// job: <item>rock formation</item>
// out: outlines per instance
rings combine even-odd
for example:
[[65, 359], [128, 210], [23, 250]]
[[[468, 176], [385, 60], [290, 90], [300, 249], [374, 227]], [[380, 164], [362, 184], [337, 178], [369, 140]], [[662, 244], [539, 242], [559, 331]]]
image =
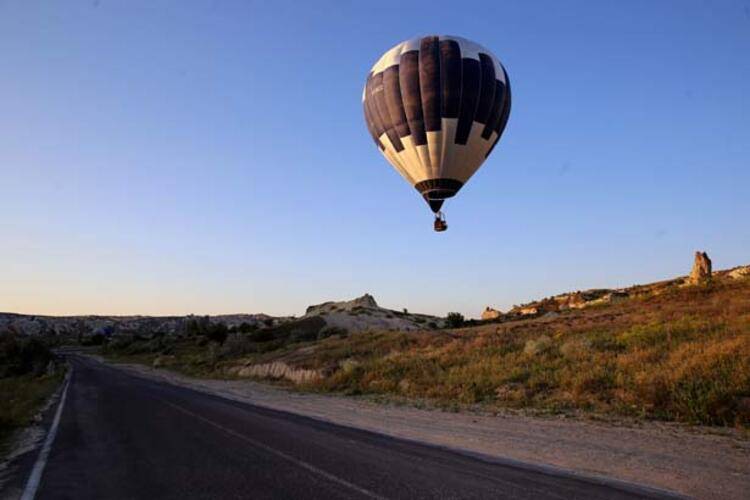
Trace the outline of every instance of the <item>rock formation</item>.
[[514, 309], [517, 313], [523, 316], [534, 315], [538, 314], [539, 312], [539, 308], [535, 306], [521, 306], [520, 308]]
[[357, 306], [371, 308], [375, 308], [379, 307], [373, 296], [368, 293], [366, 293], [362, 296], [354, 299], [352, 302], [355, 307]]
[[743, 278], [750, 275], [750, 266], [744, 266], [735, 268], [728, 272], [728, 276], [733, 279], [738, 279]]
[[394, 330], [407, 331], [433, 329], [444, 325], [445, 320], [437, 317], [421, 314], [410, 313], [406, 311], [396, 311], [380, 307], [372, 295], [367, 293], [352, 300], [335, 302], [331, 301], [320, 304], [309, 306], [306, 311], [304, 318], [315, 317], [323, 318], [328, 327], [347, 331], [351, 333], [370, 330]]
[[321, 312], [330, 313], [328, 312], [347, 311], [366, 309], [379, 309], [379, 306], [373, 296], [366, 292], [365, 294], [352, 300], [335, 302], [331, 301], [309, 306], [306, 310], [306, 315], [317, 314]]
[[688, 283], [693, 285], [708, 282], [711, 280], [712, 272], [712, 263], [706, 252], [696, 251], [694, 262], [690, 275], [688, 279]]
[[502, 316], [502, 312], [493, 308], [489, 306], [488, 305], [482, 313], [481, 316], [482, 321], [483, 320], [489, 320], [496, 319]]

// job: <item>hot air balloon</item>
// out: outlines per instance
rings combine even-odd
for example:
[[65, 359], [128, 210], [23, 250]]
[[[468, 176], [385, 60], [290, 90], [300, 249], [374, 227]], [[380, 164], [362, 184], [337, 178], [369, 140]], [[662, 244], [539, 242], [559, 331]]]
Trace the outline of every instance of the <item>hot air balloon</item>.
[[443, 231], [448, 228], [440, 208], [446, 199], [455, 196], [482, 164], [498, 142], [507, 124], [511, 106], [511, 96], [508, 75], [499, 60], [482, 46], [463, 38], [452, 36], [426, 36], [405, 41], [388, 50], [372, 68], [368, 75], [362, 98], [367, 127], [378, 148], [395, 169], [422, 195], [435, 215], [434, 230]]

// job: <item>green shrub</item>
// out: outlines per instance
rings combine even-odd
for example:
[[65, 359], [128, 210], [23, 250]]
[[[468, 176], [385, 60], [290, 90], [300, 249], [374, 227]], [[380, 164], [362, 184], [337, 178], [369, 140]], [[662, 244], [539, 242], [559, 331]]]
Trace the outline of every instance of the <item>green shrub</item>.
[[524, 347], [524, 353], [529, 356], [535, 356], [548, 351], [552, 345], [552, 341], [549, 337], [545, 335], [541, 335], [539, 338], [533, 339], [527, 341]]
[[236, 331], [240, 333], [245, 333], [245, 334], [253, 332], [257, 330], [258, 329], [257, 325], [248, 323], [249, 322], [242, 322], [237, 328], [236, 326]]
[[274, 332], [270, 329], [259, 329], [249, 334], [247, 337], [250, 341], [255, 342], [264, 342], [268, 341], [273, 340], [274, 336]]
[[223, 323], [214, 323], [216, 324], [211, 324], [207, 330], [206, 335], [208, 339], [219, 344], [223, 344], [227, 338], [228, 334], [228, 330], [227, 326]]
[[253, 339], [251, 335], [245, 335], [240, 333], [229, 335], [223, 344], [220, 352], [220, 356], [225, 358], [240, 357], [253, 353], [258, 352], [258, 343]]
[[344, 328], [332, 326], [326, 326], [319, 331], [317, 335], [317, 339], [319, 340], [336, 335], [344, 337], [348, 335], [348, 331]]
[[18, 337], [14, 334], [8, 333], [0, 334], [0, 378], [19, 376], [30, 374], [37, 376], [43, 374], [48, 364], [54, 357], [45, 343], [35, 337], [25, 338]]
[[446, 318], [448, 326], [451, 328], [458, 328], [464, 325], [465, 321], [464, 317], [461, 313], [455, 312], [448, 313]]

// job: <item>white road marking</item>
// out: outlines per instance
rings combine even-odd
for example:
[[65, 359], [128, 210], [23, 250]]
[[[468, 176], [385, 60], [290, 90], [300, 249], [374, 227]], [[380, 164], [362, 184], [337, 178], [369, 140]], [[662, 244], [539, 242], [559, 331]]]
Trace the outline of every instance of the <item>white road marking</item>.
[[61, 398], [53, 421], [42, 448], [33, 467], [32, 471], [27, 481], [21, 500], [33, 500], [36, 495], [47, 461], [50, 452], [56, 435], [67, 394], [73, 369], [72, 365], [66, 377], [65, 387], [63, 389]]
[[385, 498], [373, 492], [358, 486], [306, 462], [295, 458], [287, 454], [225, 427], [208, 419], [177, 405], [165, 400], [159, 399], [164, 403], [185, 414], [202, 421], [226, 433], [243, 440], [258, 448], [282, 458], [295, 464], [302, 468], [327, 479], [356, 491], [370, 498], [377, 499], [383, 499]]

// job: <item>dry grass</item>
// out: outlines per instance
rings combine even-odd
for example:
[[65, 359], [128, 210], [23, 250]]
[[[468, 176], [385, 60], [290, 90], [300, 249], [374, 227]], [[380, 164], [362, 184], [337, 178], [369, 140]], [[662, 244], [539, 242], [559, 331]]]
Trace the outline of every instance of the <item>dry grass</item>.
[[0, 385], [0, 430], [0, 457], [5, 453], [9, 438], [17, 430], [29, 425], [36, 414], [44, 405], [60, 384], [64, 376], [65, 371], [61, 370], [54, 374], [37, 377], [31, 374], [18, 377], [0, 378]]
[[750, 396], [750, 281], [736, 282], [725, 281], [701, 288], [671, 288], [658, 295], [630, 300], [614, 305], [564, 313], [552, 319], [536, 319], [436, 333], [367, 333], [345, 338], [327, 338], [295, 362], [302, 366], [326, 369], [331, 375], [308, 389], [358, 394], [378, 394], [427, 399], [444, 406], [481, 404], [486, 407], [536, 408], [551, 411], [577, 410], [706, 424], [748, 426], [750, 417], [742, 407]]

